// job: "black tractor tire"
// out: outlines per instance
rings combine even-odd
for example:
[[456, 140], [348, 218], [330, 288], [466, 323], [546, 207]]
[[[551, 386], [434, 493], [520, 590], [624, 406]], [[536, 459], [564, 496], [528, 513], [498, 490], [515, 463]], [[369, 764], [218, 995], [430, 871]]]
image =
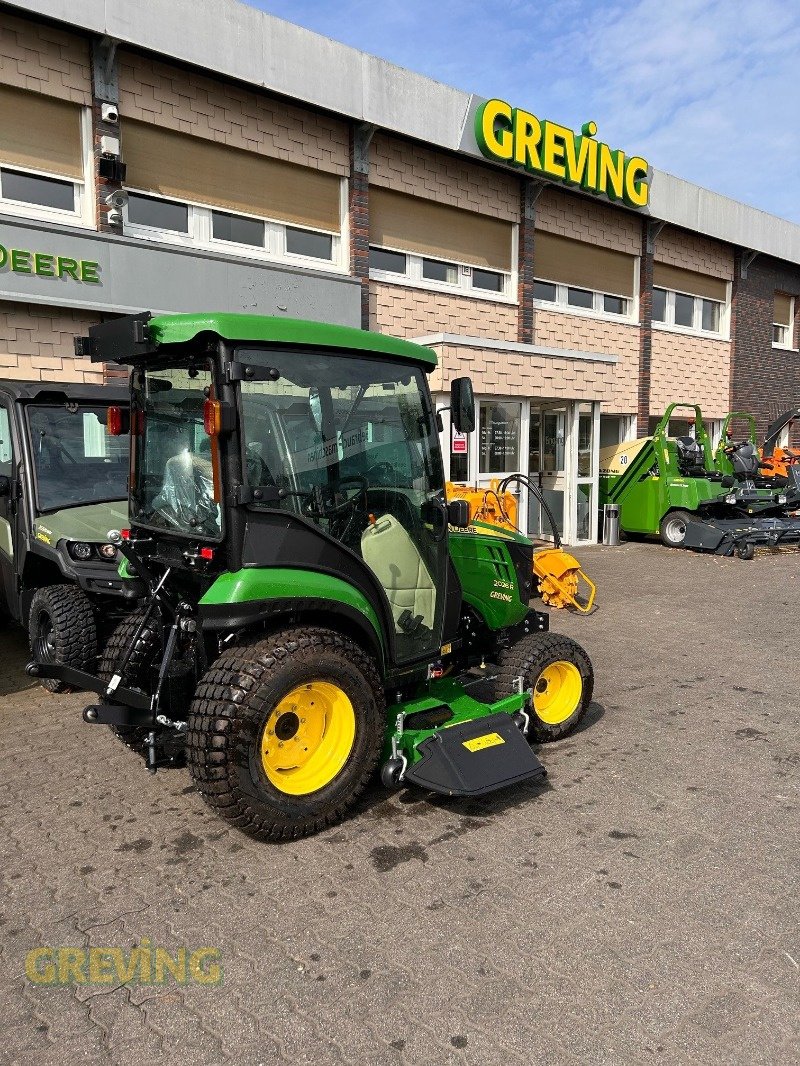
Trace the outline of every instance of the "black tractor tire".
[[[122, 678], [122, 685], [150, 693], [150, 669], [159, 661], [162, 650], [161, 626], [157, 616], [151, 616], [135, 644]], [[138, 611], [123, 619], [115, 628], [106, 644], [99, 663], [98, 675], [102, 680], [111, 681], [142, 620], [143, 612]], [[147, 759], [149, 730], [145, 727], [110, 725], [110, 730], [129, 748], [142, 758]], [[176, 766], [185, 765], [184, 740], [181, 736], [170, 734], [168, 738], [162, 739], [162, 751]]]
[[[37, 589], [32, 599], [28, 622], [29, 640], [33, 661], [61, 663], [87, 672], [94, 664], [97, 654], [97, 632], [95, 614], [89, 599], [81, 589], [71, 584], [59, 584]], [[41, 686], [52, 693], [72, 692], [72, 687], [56, 679], [40, 679]]]
[[531, 742], [546, 742], [560, 739], [575, 729], [587, 711], [593, 694], [594, 676], [592, 664], [586, 652], [577, 642], [566, 636], [549, 633], [529, 634], [511, 648], [502, 652], [499, 658], [495, 694], [495, 700], [515, 692], [515, 680], [522, 676], [524, 688], [534, 691], [533, 704], [529, 711], [530, 723], [528, 738]]
[[736, 550], [739, 558], [740, 559], [745, 561], [754, 559], [755, 553], [755, 545], [751, 542], [743, 542], [738, 545]]
[[659, 533], [662, 544], [667, 547], [678, 548], [683, 547], [686, 530], [686, 522], [692, 520], [692, 516], [688, 512], [681, 510], [674, 510], [667, 513], [660, 522]]
[[[187, 741], [189, 767], [195, 785], [208, 805], [225, 820], [256, 839], [276, 841], [303, 837], [342, 820], [373, 775], [383, 746], [386, 725], [383, 689], [374, 659], [352, 639], [335, 631], [315, 626], [296, 626], [235, 646], [221, 653], [200, 681], [189, 715]], [[346, 739], [327, 760], [316, 784], [297, 792], [299, 778], [337, 735]], [[308, 739], [309, 747], [291, 746], [306, 739], [297, 723], [308, 720], [293, 713], [297, 710], [311, 722], [322, 720], [321, 739]], [[297, 762], [283, 768], [268, 763], [277, 758]], [[325, 692], [338, 694], [336, 708], [326, 703]], [[314, 697], [321, 701], [312, 712]], [[338, 725], [347, 718], [347, 728]], [[286, 753], [276, 752], [286, 744]], [[297, 697], [297, 704], [285, 702]]]

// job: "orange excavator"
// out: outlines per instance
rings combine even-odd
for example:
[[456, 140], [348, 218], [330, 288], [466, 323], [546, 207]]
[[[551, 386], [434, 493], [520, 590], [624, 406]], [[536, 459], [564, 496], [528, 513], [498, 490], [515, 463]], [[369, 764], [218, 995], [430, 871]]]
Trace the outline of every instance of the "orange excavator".
[[477, 488], [448, 482], [446, 487], [447, 499], [464, 499], [468, 502], [470, 522], [490, 524], [519, 535], [517, 498], [509, 487], [515, 484], [524, 485], [536, 498], [547, 515], [553, 534], [553, 545], [545, 544], [535, 549], [533, 557], [533, 571], [538, 583], [538, 593], [544, 603], [553, 608], [571, 608], [583, 614], [589, 614], [595, 605], [596, 586], [587, 576], [576, 558], [563, 550], [556, 522], [538, 486], [522, 474], [513, 474], [502, 480], [493, 478], [488, 488]]

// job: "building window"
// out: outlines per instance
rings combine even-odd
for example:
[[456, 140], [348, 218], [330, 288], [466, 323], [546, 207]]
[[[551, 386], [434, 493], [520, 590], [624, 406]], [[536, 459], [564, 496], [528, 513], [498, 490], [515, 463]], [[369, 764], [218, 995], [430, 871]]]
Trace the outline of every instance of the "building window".
[[369, 250], [369, 258], [370, 270], [406, 275], [408, 271], [408, 258], [406, 254], [371, 246]]
[[0, 171], [0, 187], [3, 199], [14, 201], [18, 203], [45, 207], [60, 211], [75, 212], [76, 193], [74, 182], [14, 170], [3, 167]]
[[618, 318], [631, 318], [633, 301], [627, 297], [580, 288], [537, 279], [534, 283], [533, 296], [534, 301], [543, 305], [549, 304], [561, 309], [575, 309]]
[[130, 193], [127, 207], [127, 221], [132, 226], [140, 226], [157, 230], [189, 234], [189, 209], [188, 205], [134, 193]]
[[213, 239], [259, 248], [263, 248], [265, 241], [265, 226], [264, 222], [223, 212], [212, 211], [212, 235]]
[[94, 215], [92, 199], [84, 194], [91, 174], [91, 125], [89, 109], [36, 92], [0, 85], [0, 113], [3, 117], [0, 128], [0, 205], [5, 212], [32, 218], [91, 226]]
[[411, 253], [370, 245], [370, 276], [376, 280], [391, 281], [401, 281], [405, 284], [470, 295], [479, 298], [508, 299], [512, 289], [511, 273], [484, 269], [464, 263], [455, 263]]
[[793, 328], [795, 308], [795, 301], [793, 297], [783, 293], [776, 292], [774, 298], [774, 305], [772, 335], [772, 346], [791, 349], [793, 345]]
[[653, 288], [653, 322], [660, 322], [667, 326], [674, 326], [697, 332], [721, 335], [724, 304], [720, 301], [669, 290]]
[[190, 203], [129, 190], [125, 214], [125, 233], [131, 236], [162, 242], [196, 246], [246, 257], [271, 259], [315, 265], [338, 266], [341, 244], [339, 235], [288, 225], [284, 223], [216, 209], [210, 206]]

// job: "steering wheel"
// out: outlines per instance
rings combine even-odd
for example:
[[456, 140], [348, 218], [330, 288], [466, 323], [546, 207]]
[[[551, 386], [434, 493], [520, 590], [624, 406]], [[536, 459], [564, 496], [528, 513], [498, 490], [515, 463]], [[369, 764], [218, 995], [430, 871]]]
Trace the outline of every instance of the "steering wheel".
[[[301, 509], [304, 515], [313, 519], [329, 519], [343, 515], [365, 498], [369, 485], [366, 477], [357, 475], [340, 479], [332, 484], [317, 486], [312, 490], [285, 491], [281, 492], [281, 497], [296, 496], [304, 499]], [[338, 504], [332, 502], [336, 494], [349, 487], [355, 487], [358, 491]]]

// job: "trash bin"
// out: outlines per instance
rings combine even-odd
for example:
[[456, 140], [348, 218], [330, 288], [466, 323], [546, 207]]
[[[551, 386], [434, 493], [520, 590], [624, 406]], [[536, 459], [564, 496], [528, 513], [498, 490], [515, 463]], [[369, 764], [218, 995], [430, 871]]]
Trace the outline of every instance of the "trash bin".
[[603, 523], [602, 544], [607, 545], [616, 546], [620, 544], [620, 520], [619, 516], [620, 508], [618, 504], [605, 504], [603, 508]]

